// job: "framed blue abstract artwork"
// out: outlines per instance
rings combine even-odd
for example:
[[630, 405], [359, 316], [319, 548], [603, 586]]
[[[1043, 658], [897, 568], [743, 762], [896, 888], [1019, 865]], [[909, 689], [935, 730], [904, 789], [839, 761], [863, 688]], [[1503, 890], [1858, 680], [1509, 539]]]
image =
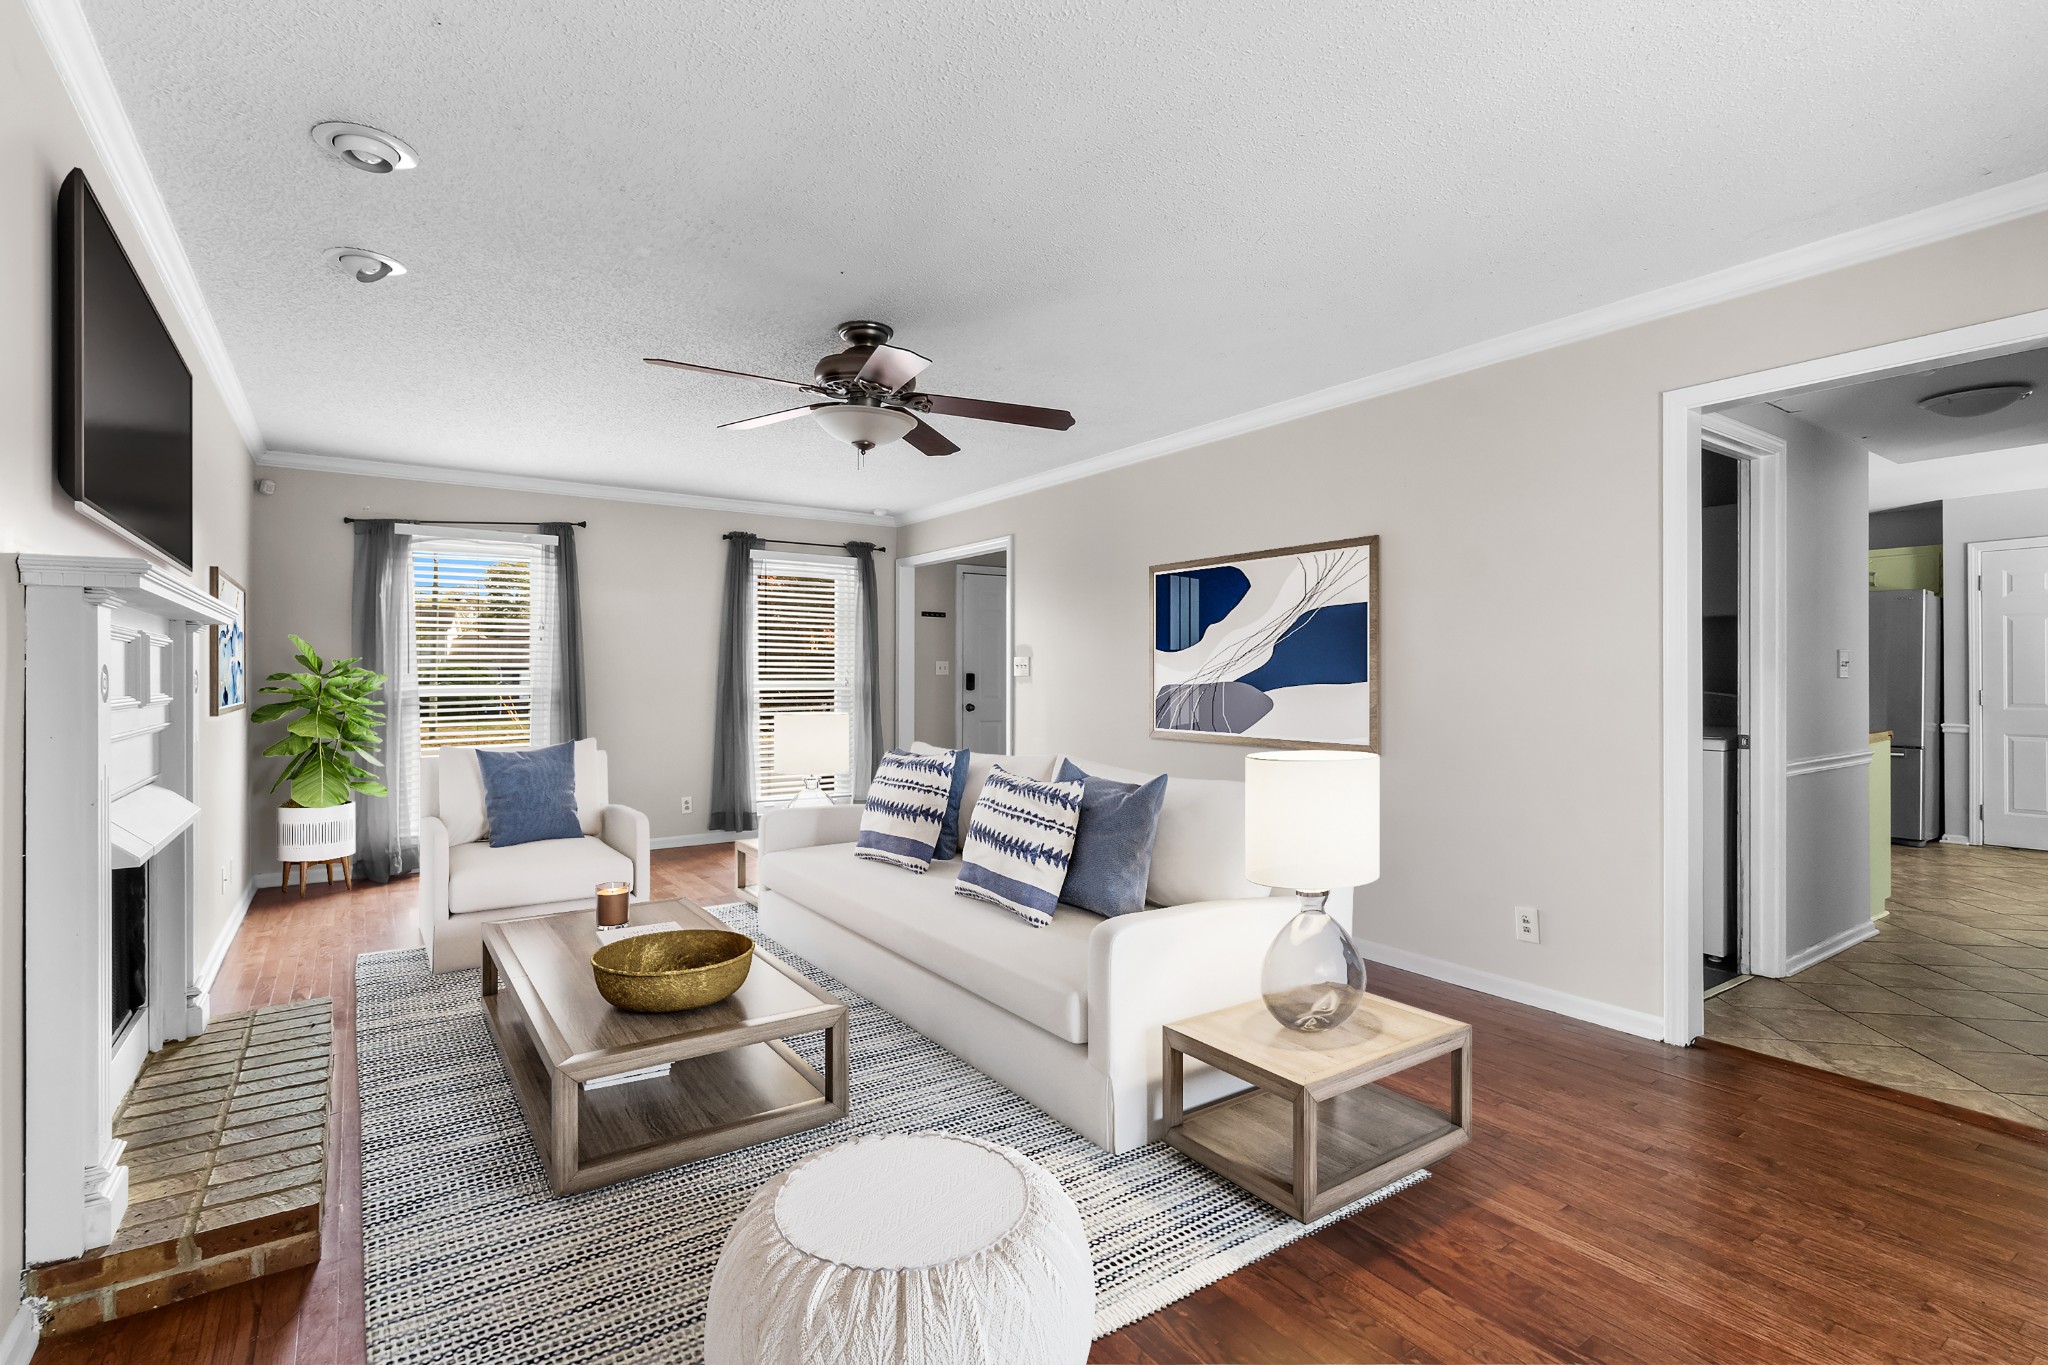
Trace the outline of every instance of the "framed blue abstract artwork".
[[237, 710], [246, 705], [246, 591], [216, 565], [211, 568], [212, 595], [225, 606], [233, 617], [231, 626], [211, 626], [210, 715], [220, 715]]
[[1278, 747], [1378, 750], [1378, 536], [1153, 567], [1150, 572], [1154, 612], [1152, 683], [1153, 737]]

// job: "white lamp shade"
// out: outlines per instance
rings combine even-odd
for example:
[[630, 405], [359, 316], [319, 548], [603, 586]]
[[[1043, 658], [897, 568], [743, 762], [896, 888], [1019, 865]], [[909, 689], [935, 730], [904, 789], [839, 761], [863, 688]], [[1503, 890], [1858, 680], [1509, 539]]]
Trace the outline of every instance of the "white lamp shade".
[[777, 774], [811, 776], [836, 774], [850, 770], [851, 716], [842, 712], [782, 712], [775, 715], [773, 733], [773, 765]]
[[1246, 758], [1246, 875], [1252, 882], [1277, 888], [1304, 891], [1322, 891], [1374, 882], [1379, 876], [1380, 828], [1379, 757], [1371, 753], [1302, 750], [1255, 753]]
[[917, 426], [917, 419], [909, 413], [896, 409], [853, 404], [843, 404], [817, 408], [811, 414], [815, 421], [834, 437], [848, 443], [864, 441], [878, 447], [899, 440]]

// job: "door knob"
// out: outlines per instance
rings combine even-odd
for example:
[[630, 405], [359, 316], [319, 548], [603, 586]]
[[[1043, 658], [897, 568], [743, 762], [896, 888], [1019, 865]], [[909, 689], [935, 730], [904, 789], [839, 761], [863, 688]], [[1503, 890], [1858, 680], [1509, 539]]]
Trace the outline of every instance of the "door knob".
[[966, 703], [964, 709], [969, 712], [972, 712], [976, 709], [975, 704], [971, 703]]

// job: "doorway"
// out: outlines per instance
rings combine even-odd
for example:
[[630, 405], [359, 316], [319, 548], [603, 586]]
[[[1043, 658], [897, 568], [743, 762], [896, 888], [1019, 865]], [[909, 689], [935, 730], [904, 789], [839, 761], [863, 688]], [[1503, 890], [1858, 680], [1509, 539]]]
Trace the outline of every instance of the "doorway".
[[[1702, 697], [1706, 691], [1701, 512], [1704, 438], [1720, 413], [1739, 406], [1764, 404], [1792, 413], [1785, 403], [1843, 385], [1927, 372], [1967, 361], [2010, 357], [2048, 341], [2047, 310], [1667, 392], [1663, 397], [1664, 543], [1665, 999], [1666, 1041], [1683, 1045], [1700, 1036], [1704, 1014], [1705, 962], [1701, 887], [1706, 758], [1700, 739]], [[1759, 836], [1744, 860], [1752, 907], [1749, 971], [1778, 978], [1808, 969], [1876, 934], [1870, 919], [1770, 961], [1774, 935], [1765, 920], [1774, 901], [1782, 924], [1788, 900], [1785, 807], [1767, 819], [1753, 806], [1747, 826]], [[1845, 787], [1873, 765], [1869, 747], [1836, 736], [1827, 751], [1789, 764], [1782, 751], [1770, 761], [1753, 750], [1761, 732], [1744, 727], [1751, 736], [1749, 792], [1775, 785], [1784, 797], [1787, 776]], [[1852, 688], [1868, 685], [1851, 642], [1814, 656], [1832, 667], [1833, 680]], [[1782, 690], [1788, 666], [1787, 641], [1780, 634], [1777, 659], [1760, 662], [1747, 676]], [[1846, 840], [1825, 875], [1827, 885], [1847, 886], [1855, 849]], [[2048, 811], [2048, 734], [2042, 735], [2042, 806]], [[1769, 636], [1744, 625], [1744, 639], [1769, 646]], [[1825, 641], [1794, 641], [1811, 654]], [[1739, 988], [1786, 990], [1772, 981]]]
[[919, 741], [940, 747], [999, 753], [1012, 752], [1014, 713], [1014, 594], [1011, 538], [1002, 538], [904, 557], [897, 565], [897, 745]]

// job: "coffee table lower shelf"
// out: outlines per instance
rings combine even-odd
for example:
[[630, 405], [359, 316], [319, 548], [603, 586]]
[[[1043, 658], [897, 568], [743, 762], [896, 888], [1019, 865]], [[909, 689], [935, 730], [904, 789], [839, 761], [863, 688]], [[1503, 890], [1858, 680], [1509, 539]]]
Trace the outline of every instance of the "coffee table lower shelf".
[[835, 1101], [829, 1081], [778, 1038], [670, 1062], [668, 1075], [592, 1089], [548, 1065], [512, 992], [497, 992], [482, 996], [483, 1010], [555, 1193], [586, 1190], [835, 1121], [847, 1113], [843, 1096]]

